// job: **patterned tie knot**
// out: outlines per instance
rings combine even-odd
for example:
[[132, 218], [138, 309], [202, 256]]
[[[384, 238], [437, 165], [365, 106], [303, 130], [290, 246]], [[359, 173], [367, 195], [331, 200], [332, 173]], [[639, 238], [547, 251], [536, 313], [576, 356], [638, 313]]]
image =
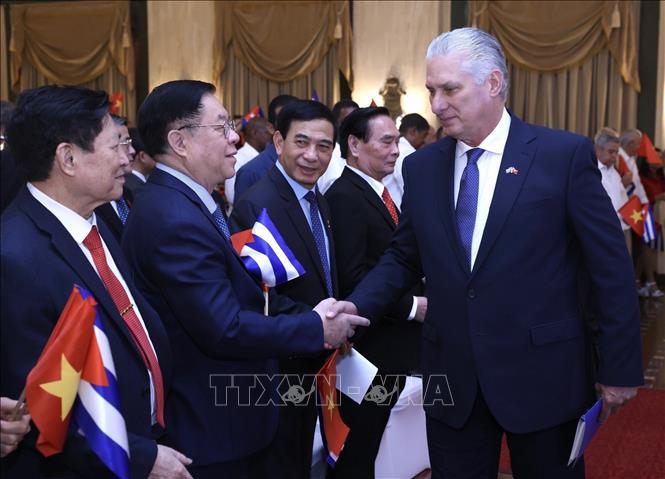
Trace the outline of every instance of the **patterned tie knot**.
[[485, 150], [484, 150], [480, 148], [474, 148], [472, 149], [471, 149], [466, 152], [467, 158], [467, 165], [472, 164], [476, 164], [478, 160]]
[[314, 191], [310, 190], [311, 191], [308, 191], [304, 197], [310, 204], [317, 204], [317, 200], [316, 195]]
[[96, 226], [93, 225], [90, 231], [84, 240], [83, 239], [83, 244], [91, 251], [97, 250], [103, 248], [100, 236], [97, 230]]

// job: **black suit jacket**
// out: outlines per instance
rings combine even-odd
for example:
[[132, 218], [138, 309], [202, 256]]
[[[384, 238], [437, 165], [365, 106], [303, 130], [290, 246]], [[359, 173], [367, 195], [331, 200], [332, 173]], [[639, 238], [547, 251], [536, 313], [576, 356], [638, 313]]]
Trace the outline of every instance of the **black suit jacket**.
[[[153, 466], [157, 451], [155, 439], [157, 428], [151, 427], [149, 379], [143, 359], [131, 335], [100, 278], [64, 226], [24, 188], [2, 216], [1, 241], [1, 355], [2, 361], [1, 378], [2, 396], [17, 398], [24, 386], [27, 374], [35, 364], [75, 284], [80, 285], [90, 291], [97, 302], [115, 364], [121, 406], [127, 429], [130, 452], [130, 472], [132, 477], [146, 477]], [[45, 459], [34, 447], [38, 431], [34, 426], [17, 451], [1, 461], [3, 477], [29, 478], [48, 477], [110, 477], [111, 473], [92, 452], [84, 438], [71, 430], [62, 453]], [[149, 334], [161, 367], [166, 390], [170, 383], [171, 371], [171, 355], [167, 335], [156, 313], [138, 291], [118, 245], [102, 221], [98, 221], [99, 231], [136, 302]]]
[[[109, 202], [100, 206], [95, 209], [95, 214], [102, 219], [111, 232], [119, 245], [121, 242], [123, 231], [123, 225], [118, 215]], [[133, 194], [126, 184], [123, 188], [123, 197], [131, 209], [133, 201]]]
[[[346, 297], [373, 267], [389, 245], [396, 226], [382, 200], [365, 180], [348, 168], [345, 168], [340, 178], [336, 180], [325, 195], [330, 207], [336, 255], [339, 266], [338, 276], [341, 296]], [[423, 295], [422, 287], [418, 285], [408, 292], [392, 301], [385, 316], [378, 318], [371, 318], [372, 324], [355, 342], [356, 348], [385, 373], [406, 373], [417, 369], [419, 362], [419, 349], [421, 324], [415, 321], [406, 321], [413, 304], [413, 295]]]

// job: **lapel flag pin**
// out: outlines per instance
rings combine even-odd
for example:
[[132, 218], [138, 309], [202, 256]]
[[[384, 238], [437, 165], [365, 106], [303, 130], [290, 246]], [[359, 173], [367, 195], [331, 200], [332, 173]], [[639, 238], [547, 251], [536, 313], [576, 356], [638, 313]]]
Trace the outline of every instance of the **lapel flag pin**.
[[511, 174], [516, 175], [518, 174], [518, 169], [513, 166], [510, 167], [505, 170], [506, 175], [507, 174]]

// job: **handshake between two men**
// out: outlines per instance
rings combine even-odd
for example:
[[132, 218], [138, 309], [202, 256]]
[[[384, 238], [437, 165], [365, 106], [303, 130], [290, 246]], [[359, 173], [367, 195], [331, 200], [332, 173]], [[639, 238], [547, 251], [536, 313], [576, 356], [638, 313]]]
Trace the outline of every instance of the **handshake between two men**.
[[356, 307], [353, 303], [346, 301], [338, 301], [333, 298], [328, 298], [323, 300], [313, 309], [321, 318], [324, 335], [324, 347], [329, 350], [338, 348], [342, 345], [355, 334], [355, 328], [359, 326], [370, 326], [370, 321], [364, 317], [358, 316], [358, 312]]

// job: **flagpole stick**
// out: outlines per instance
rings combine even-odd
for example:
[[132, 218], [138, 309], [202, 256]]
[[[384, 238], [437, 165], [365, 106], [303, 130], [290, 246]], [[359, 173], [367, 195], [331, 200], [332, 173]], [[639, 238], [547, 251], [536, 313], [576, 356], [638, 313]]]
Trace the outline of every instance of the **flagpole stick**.
[[268, 286], [264, 283], [262, 283], [262, 286], [264, 298], [264, 315], [268, 316], [269, 314], [269, 293], [268, 295], [269, 290]]
[[15, 421], [19, 419], [23, 415], [23, 411], [25, 404], [25, 387], [21, 393], [17, 401], [17, 403], [10, 416], [10, 421]]

